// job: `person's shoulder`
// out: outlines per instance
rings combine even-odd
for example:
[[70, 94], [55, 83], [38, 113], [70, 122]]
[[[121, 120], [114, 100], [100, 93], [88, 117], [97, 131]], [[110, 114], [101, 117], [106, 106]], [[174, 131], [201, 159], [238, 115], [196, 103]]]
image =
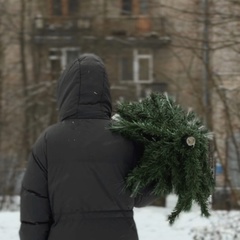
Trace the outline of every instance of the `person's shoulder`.
[[63, 123], [64, 122], [58, 122], [56, 123], [51, 125], [47, 127], [44, 131], [46, 134], [50, 133], [55, 130], [62, 127]]
[[42, 134], [43, 134], [46, 141], [57, 134], [62, 132], [61, 130], [64, 126], [63, 122], [58, 122], [49, 126], [44, 130]]
[[52, 134], [52, 132], [56, 132], [55, 131], [58, 127], [59, 129], [60, 123], [57, 123], [53, 124], [49, 126], [45, 129], [43, 130], [39, 136], [36, 141], [36, 143], [45, 142], [47, 140], [48, 136]]

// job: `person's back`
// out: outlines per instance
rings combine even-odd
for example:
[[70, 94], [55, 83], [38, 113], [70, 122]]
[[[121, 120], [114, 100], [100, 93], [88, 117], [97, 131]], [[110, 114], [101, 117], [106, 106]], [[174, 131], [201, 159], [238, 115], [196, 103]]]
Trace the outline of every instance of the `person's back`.
[[127, 175], [136, 164], [139, 156], [135, 144], [118, 135], [112, 133], [108, 128], [111, 122], [111, 100], [108, 81], [103, 62], [96, 56], [87, 54], [80, 57], [65, 71], [60, 79], [58, 89], [58, 105], [60, 122], [48, 128], [35, 143], [23, 182], [21, 197], [21, 219], [20, 240], [27, 240], [118, 240], [137, 240], [138, 238], [132, 211], [134, 205], [141, 204], [141, 199], [130, 198], [130, 193], [125, 188], [125, 179]]
[[110, 131], [105, 129], [109, 126], [109, 120], [91, 119], [69, 119], [51, 128], [47, 135], [47, 145], [49, 149], [47, 153], [48, 165], [48, 180], [50, 204], [51, 205], [54, 219], [54, 224], [51, 228], [49, 239], [82, 239], [79, 237], [84, 237], [84, 239], [137, 239], [134, 224], [132, 220], [132, 209], [134, 205], [133, 199], [129, 197], [124, 188], [124, 178], [133, 164], [134, 157], [134, 149], [132, 145], [121, 137], [112, 135]]

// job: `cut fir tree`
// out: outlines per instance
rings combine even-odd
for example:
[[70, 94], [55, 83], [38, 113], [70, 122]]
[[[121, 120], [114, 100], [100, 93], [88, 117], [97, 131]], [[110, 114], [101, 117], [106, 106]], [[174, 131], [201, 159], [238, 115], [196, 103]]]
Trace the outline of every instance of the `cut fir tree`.
[[208, 200], [214, 188], [214, 180], [211, 168], [209, 162], [209, 142], [212, 136], [204, 126], [194, 112], [190, 112], [186, 113], [183, 108], [166, 95], [154, 93], [149, 97], [139, 102], [120, 103], [117, 112], [118, 116], [111, 126], [111, 130], [120, 134], [127, 138], [140, 143], [144, 145], [144, 152], [138, 165], [128, 175], [126, 181], [126, 187], [132, 192], [132, 196], [136, 196], [145, 188], [150, 185], [153, 186], [152, 194], [159, 196], [165, 196], [171, 193], [175, 193], [178, 197], [177, 203], [174, 209], [168, 218], [171, 225], [182, 211], [190, 211], [194, 201], [200, 206], [202, 215], [209, 217]]

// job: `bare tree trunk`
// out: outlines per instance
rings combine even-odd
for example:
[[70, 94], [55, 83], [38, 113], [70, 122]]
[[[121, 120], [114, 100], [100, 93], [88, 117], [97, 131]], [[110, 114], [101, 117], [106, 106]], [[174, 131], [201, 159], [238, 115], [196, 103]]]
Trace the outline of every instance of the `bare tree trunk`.
[[3, 118], [3, 105], [2, 107], [3, 101], [3, 75], [4, 57], [4, 50], [3, 35], [3, 18], [2, 9], [2, 5], [0, 5], [0, 154], [2, 151], [2, 136]]
[[[26, 27], [25, 25], [26, 21], [26, 4], [25, 0], [21, 0], [20, 22], [20, 31], [19, 36], [20, 50], [20, 54], [21, 74], [21, 78], [23, 94], [24, 104], [24, 120], [23, 124], [22, 143], [22, 153], [21, 155], [24, 161], [26, 159], [30, 148], [29, 137], [30, 139], [29, 122], [28, 102], [29, 98], [28, 85], [27, 64], [26, 59], [27, 59], [26, 54], [26, 39], [25, 35]], [[21, 161], [22, 163], [22, 158]]]
[[[203, 0], [195, 2], [201, 3], [200, 7], [196, 10], [190, 8], [186, 10], [180, 6], [169, 6], [167, 1], [162, 1], [161, 9], [174, 12], [176, 17], [180, 16], [178, 21], [194, 22], [194, 15], [198, 17], [197, 21], [201, 23], [201, 32], [197, 35], [192, 37], [189, 33], [193, 31], [187, 31], [182, 27], [183, 31], [177, 31], [178, 29], [173, 29], [173, 37], [179, 38], [181, 41], [172, 41], [172, 47], [178, 49], [189, 50], [198, 57], [198, 47], [201, 46], [201, 56], [199, 56], [202, 72], [201, 76], [203, 89], [202, 94], [203, 115], [205, 118], [205, 122], [209, 129], [214, 130], [220, 135], [224, 135], [224, 140], [226, 140], [227, 136], [231, 138], [232, 144], [236, 153], [236, 158], [238, 166], [238, 171], [240, 174], [240, 152], [238, 138], [235, 133], [239, 131], [239, 122], [240, 118], [238, 108], [235, 113], [231, 112], [233, 107], [229, 101], [226, 95], [222, 90], [227, 85], [223, 85], [235, 74], [239, 76], [239, 70], [232, 74], [231, 67], [227, 70], [233, 75], [223, 75], [219, 77], [221, 73], [225, 72], [230, 62], [233, 65], [239, 66], [239, 34], [238, 29], [240, 4], [236, 1], [230, 2], [224, 1]], [[231, 173], [227, 165], [227, 161], [236, 161], [227, 155], [221, 155], [224, 149], [223, 145], [215, 139], [214, 146], [214, 150], [223, 167], [225, 179], [225, 183], [230, 189], [234, 204], [239, 206], [239, 192], [231, 181]], [[185, 62], [181, 55], [177, 54], [173, 56], [178, 59], [182, 67], [191, 85], [195, 83], [191, 81], [191, 70]], [[217, 114], [223, 114], [226, 122], [226, 129], [221, 129], [223, 119], [220, 119]], [[228, 81], [233, 85], [229, 89], [235, 87], [239, 89], [239, 84]], [[239, 105], [239, 99], [231, 96], [232, 100]], [[220, 100], [216, 103], [215, 97]], [[171, 22], [176, 22], [176, 19]], [[217, 6], [215, 9], [214, 4]]]
[[2, 151], [1, 152], [2, 148], [2, 132], [3, 122], [3, 118], [2, 114], [3, 116], [2, 103], [3, 103], [2, 99], [3, 95], [2, 97], [3, 89], [3, 63], [4, 59], [3, 61], [4, 56], [2, 41], [2, 37], [0, 34], [0, 154]]
[[26, 50], [26, 24], [25, 26], [26, 20], [26, 0], [21, 0], [19, 12], [20, 16], [19, 29], [19, 35], [18, 35], [20, 55], [20, 71], [21, 87], [23, 102], [23, 110], [24, 114], [22, 130], [20, 134], [22, 138], [21, 143], [21, 148], [17, 147], [8, 153], [6, 159], [7, 167], [9, 167], [4, 170], [8, 172], [5, 175], [6, 178], [3, 190], [4, 197], [3, 195], [1, 206], [1, 208], [7, 199], [12, 200], [12, 197], [15, 193], [16, 184], [21, 170], [25, 165], [25, 161], [27, 157], [30, 148], [29, 139], [29, 124], [28, 101], [29, 96], [28, 87], [27, 65]]
[[202, 55], [203, 61], [203, 103], [205, 110], [205, 121], [208, 128], [212, 129], [212, 108], [210, 92], [211, 92], [211, 73], [210, 68], [211, 70], [210, 55], [210, 19], [209, 10], [210, 0], [203, 0], [203, 47], [202, 45], [203, 53], [203, 57]]

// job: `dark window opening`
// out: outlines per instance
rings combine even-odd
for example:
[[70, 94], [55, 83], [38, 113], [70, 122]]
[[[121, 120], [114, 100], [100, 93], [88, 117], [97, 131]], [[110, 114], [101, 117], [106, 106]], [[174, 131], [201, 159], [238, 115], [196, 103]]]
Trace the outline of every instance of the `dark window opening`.
[[66, 57], [66, 64], [68, 65], [70, 64], [79, 57], [79, 51], [77, 50], [67, 50]]
[[60, 58], [61, 56], [61, 51], [58, 49], [50, 49], [49, 52], [49, 57], [52, 58], [57, 59], [55, 58]]
[[122, 58], [121, 59], [121, 80], [124, 81], [133, 81], [133, 60], [132, 58], [124, 57]]
[[63, 14], [62, 9], [62, 1], [60, 0], [52, 0], [52, 14], [56, 16], [61, 16]]
[[70, 15], [74, 14], [73, 15], [77, 13], [78, 11], [78, 0], [68, 0], [68, 14]]
[[132, 7], [133, 3], [132, 5], [132, 0], [122, 0], [122, 14], [131, 14], [132, 13], [133, 5]]
[[50, 62], [51, 65], [50, 66], [51, 70], [50, 68], [52, 78], [53, 80], [57, 80], [59, 78], [61, 71], [61, 64], [60, 59], [52, 59]]
[[146, 59], [142, 58], [144, 59], [139, 59], [139, 78], [140, 82], [142, 80], [149, 80], [150, 76], [149, 61], [149, 59]]
[[139, 0], [140, 7], [139, 5], [140, 14], [147, 14], [149, 9], [149, 5], [148, 0]]

